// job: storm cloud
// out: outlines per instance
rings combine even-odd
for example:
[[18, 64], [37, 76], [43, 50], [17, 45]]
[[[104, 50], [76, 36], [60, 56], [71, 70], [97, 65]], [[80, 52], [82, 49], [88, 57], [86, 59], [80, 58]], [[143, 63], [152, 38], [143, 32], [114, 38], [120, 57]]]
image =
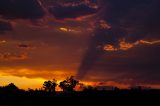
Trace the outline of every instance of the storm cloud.
[[[77, 76], [80, 76], [82, 79], [85, 75], [85, 74], [89, 72], [89, 70], [94, 70], [93, 66], [95, 66], [97, 61], [103, 56], [101, 55], [108, 55], [107, 50], [105, 53], [103, 48], [105, 44], [111, 45], [111, 47], [120, 48], [120, 44], [123, 40], [127, 43], [134, 43], [140, 40], [148, 40], [150, 41], [155, 40], [159, 40], [160, 38], [159, 34], [160, 34], [159, 30], [158, 29], [160, 26], [160, 21], [158, 17], [160, 17], [159, 10], [160, 12], [160, 8], [158, 4], [160, 3], [158, 0], [152, 1], [154, 0], [140, 0], [142, 1], [136, 0], [132, 1], [124, 0], [119, 1], [115, 0], [100, 0], [101, 3], [100, 3], [103, 9], [98, 15], [99, 19], [104, 21], [110, 25], [112, 27], [108, 28], [103, 28], [97, 27], [96, 26], [94, 35], [89, 47], [88, 48], [80, 66]], [[128, 62], [128, 67], [132, 70], [133, 66], [134, 67], [133, 63]], [[148, 68], [151, 72], [153, 70], [149, 68]], [[145, 65], [143, 66], [138, 66], [141, 67], [145, 67]], [[154, 66], [152, 64], [148, 63], [152, 66]], [[157, 50], [154, 50], [153, 53]], [[153, 61], [150, 63], [154, 63]], [[122, 62], [123, 63], [119, 65], [121, 65], [124, 63]], [[96, 58], [98, 57], [99, 59]]]
[[13, 19], [17, 18], [30, 19], [36, 19], [40, 18], [44, 16], [44, 11], [40, 4], [39, 4], [38, 0], [1, 0], [0, 3], [0, 15], [6, 18]]
[[57, 6], [49, 9], [50, 12], [58, 19], [72, 18], [76, 18], [82, 16], [88, 15], [96, 13], [97, 9], [92, 8], [87, 6], [88, 5], [80, 5], [78, 6], [70, 6], [66, 7], [62, 6]]
[[0, 22], [0, 34], [2, 34], [7, 31], [11, 31], [12, 30], [12, 26], [9, 22], [1, 21]]

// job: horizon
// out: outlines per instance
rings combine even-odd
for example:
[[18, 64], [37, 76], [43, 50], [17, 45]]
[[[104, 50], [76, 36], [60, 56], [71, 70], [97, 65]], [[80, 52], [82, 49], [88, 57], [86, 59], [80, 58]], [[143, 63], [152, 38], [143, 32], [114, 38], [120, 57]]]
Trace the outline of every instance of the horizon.
[[[35, 78], [19, 77], [11, 76], [13, 77], [9, 76], [10, 77], [6, 76], [4, 76], [2, 77], [1, 75], [0, 82], [1, 83], [0, 87], [2, 87], [6, 86], [11, 83], [15, 84], [19, 89], [25, 89], [23, 90], [34, 89], [32, 90], [39, 89], [43, 89], [43, 83], [46, 81], [51, 80], [53, 79], [49, 79]], [[139, 86], [145, 89], [145, 88], [152, 89], [160, 89], [160, 85], [149, 85], [145, 84], [147, 85], [140, 84], [136, 85], [132, 85], [120, 83], [115, 82], [111, 81], [102, 82], [90, 81], [80, 81], [79, 79], [79, 83], [82, 84], [83, 84], [84, 87], [91, 86], [96, 88], [97, 87], [116, 87], [120, 89], [130, 89], [130, 88]], [[85, 88], [80, 88], [82, 87], [78, 85], [78, 86], [75, 87], [75, 90], [77, 91], [81, 91]], [[62, 91], [62, 90], [58, 85], [56, 88], [56, 91]], [[58, 84], [62, 81], [65, 80], [65, 79], [61, 80], [57, 80], [57, 84]], [[8, 81], [3, 80], [1, 79], [5, 79]], [[6, 78], [2, 78], [5, 77], [8, 77]], [[20, 80], [22, 81], [19, 81]], [[27, 83], [29, 84], [26, 84]]]

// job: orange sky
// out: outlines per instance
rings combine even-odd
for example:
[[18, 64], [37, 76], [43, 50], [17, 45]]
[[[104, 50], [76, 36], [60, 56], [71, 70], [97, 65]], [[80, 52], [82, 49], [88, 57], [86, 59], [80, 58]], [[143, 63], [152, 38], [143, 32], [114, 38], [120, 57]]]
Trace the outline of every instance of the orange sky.
[[[0, 82], [1, 86], [4, 86], [12, 82], [13, 83], [18, 87], [21, 89], [29, 90], [28, 89], [28, 88], [35, 89], [41, 89], [43, 86], [44, 81], [48, 80], [52, 80], [51, 79], [37, 78], [33, 78], [21, 77], [9, 75], [0, 74]], [[99, 86], [113, 86], [117, 87], [121, 89], [125, 89], [130, 87], [132, 85], [127, 84], [119, 83], [112, 81], [103, 82], [102, 84], [102, 82], [90, 81], [80, 81], [80, 83], [82, 83], [86, 86], [90, 85], [94, 87]], [[154, 88], [159, 89], [160, 87], [160, 85], [153, 84], [151, 85], [145, 84], [144, 86], [142, 83], [142, 86]], [[61, 77], [63, 78], [59, 78], [57, 82], [58, 83], [67, 77]], [[77, 90], [81, 90], [82, 88], [78, 86], [74, 89]], [[56, 89], [58, 91], [62, 90], [57, 86]]]
[[[81, 79], [85, 84], [90, 84], [96, 86], [103, 82], [104, 85], [110, 85], [117, 86], [121, 88], [125, 88], [131, 85], [142, 85], [151, 86], [155, 88], [160, 88], [160, 55], [159, 57], [160, 52], [159, 9], [159, 1], [149, 0], [147, 4], [142, 0], [138, 2], [133, 1], [121, 0], [124, 2], [111, 0], [77, 0], [73, 1], [59, 0], [35, 0], [35, 2], [31, 2], [31, 0], [23, 2], [18, 0], [6, 0], [6, 5], [2, 5], [3, 9], [0, 8], [0, 86], [13, 82], [19, 87], [24, 89], [31, 88], [40, 88], [45, 80], [57, 79], [58, 81], [62, 80], [71, 75], [76, 76], [80, 73]], [[4, 3], [0, 1], [0, 5]], [[25, 8], [23, 8], [23, 4]]]

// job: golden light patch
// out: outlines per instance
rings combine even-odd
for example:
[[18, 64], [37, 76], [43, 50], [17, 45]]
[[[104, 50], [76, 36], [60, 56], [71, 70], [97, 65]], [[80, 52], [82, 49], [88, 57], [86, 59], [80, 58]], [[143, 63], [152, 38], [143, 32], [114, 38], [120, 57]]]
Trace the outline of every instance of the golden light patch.
[[146, 44], [151, 44], [149, 45], [156, 44], [160, 43], [160, 40], [152, 41], [150, 41], [140, 40], [139, 43]]
[[119, 45], [120, 45], [120, 50], [127, 50], [133, 47], [134, 47], [135, 44], [124, 42], [126, 41], [121, 41]]
[[4, 86], [12, 82], [13, 83], [17, 86], [22, 89], [26, 89], [27, 90], [29, 88], [36, 89], [37, 88], [41, 88], [43, 83], [45, 80], [46, 79], [38, 78], [30, 78], [24, 77], [10, 76], [12, 75], [6, 76], [1, 76], [0, 74], [0, 82], [1, 86]]
[[60, 31], [68, 32], [68, 29], [63, 27], [58, 29], [62, 30]]
[[109, 45], [105, 45], [104, 48], [104, 50], [109, 51], [117, 51], [117, 49], [113, 47], [114, 46], [107, 44]]
[[76, 29], [64, 27], [60, 27], [59, 30], [63, 32], [67, 32], [78, 33], [82, 31]]
[[6, 43], [8, 41], [4, 40], [0, 40], [0, 43]]
[[35, 70], [26, 68], [17, 69], [15, 68], [16, 69], [8, 68], [4, 68], [6, 69], [1, 69], [0, 71], [0, 75], [3, 76], [16, 76], [20, 77], [35, 78], [41, 78], [50, 80], [55, 79], [59, 81], [63, 80], [68, 77], [70, 76], [74, 76], [75, 75], [75, 71], [69, 71], [66, 73], [67, 70], [44, 70], [36, 69], [38, 70], [34, 69]]
[[152, 41], [140, 40], [133, 43], [129, 43], [124, 40], [122, 40], [121, 42], [120, 40], [119, 47], [114, 47], [114, 46], [110, 44], [106, 44], [103, 49], [106, 51], [112, 52], [120, 50], [125, 51], [132, 48], [141, 44], [146, 45], [160, 44], [160, 40]]
[[[41, 71], [33, 70], [24, 68], [22, 69], [6, 69], [0, 70], [0, 86], [4, 86], [10, 83], [13, 83], [20, 88], [23, 89], [27, 90], [29, 88], [33, 89], [37, 88], [39, 88], [37, 89], [42, 88], [44, 81], [49, 80], [56, 79], [57, 81], [57, 83], [59, 83], [64, 80], [69, 76], [74, 75], [70, 73], [66, 73], [66, 71], [58, 70], [60, 71], [53, 71], [49, 70]], [[62, 89], [57, 86], [56, 89], [57, 91], [61, 91]]]

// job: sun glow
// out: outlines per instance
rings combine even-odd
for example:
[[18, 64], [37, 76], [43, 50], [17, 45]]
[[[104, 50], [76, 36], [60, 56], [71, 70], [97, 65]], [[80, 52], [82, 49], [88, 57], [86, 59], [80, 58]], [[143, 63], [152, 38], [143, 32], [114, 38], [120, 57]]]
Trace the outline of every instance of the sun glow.
[[17, 86], [22, 89], [23, 89], [27, 90], [28, 88], [37, 89], [35, 88], [40, 88], [45, 80], [46, 79], [38, 78], [30, 78], [24, 77], [10, 76], [0, 76], [0, 80], [1, 86], [4, 86], [12, 82], [13, 83], [17, 84], [15, 85]]
[[[19, 69], [11, 69], [7, 68], [5, 69], [1, 69], [0, 72], [0, 86], [2, 86], [6, 85], [10, 83], [14, 83], [16, 85], [20, 88], [25, 89], [31, 88], [33, 89], [38, 88], [42, 88], [42, 86], [44, 82], [44, 81], [49, 80], [56, 79], [58, 83], [63, 80], [67, 77], [76, 74], [74, 73], [66, 73], [66, 70], [53, 70], [55, 71], [47, 70], [43, 70], [39, 71], [25, 68]], [[59, 89], [58, 91], [60, 90], [58, 87], [57, 89]]]
[[78, 33], [82, 31], [76, 29], [64, 27], [60, 27], [59, 30], [63, 32], [67, 32]]

